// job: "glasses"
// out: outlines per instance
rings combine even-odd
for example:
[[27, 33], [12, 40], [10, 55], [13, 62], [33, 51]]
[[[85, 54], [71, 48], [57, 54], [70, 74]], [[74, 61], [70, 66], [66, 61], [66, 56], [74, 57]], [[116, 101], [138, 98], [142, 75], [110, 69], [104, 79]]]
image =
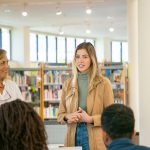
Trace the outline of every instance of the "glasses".
[[4, 102], [6, 102], [12, 98], [11, 96], [7, 90], [2, 91], [5, 92], [3, 96], [0, 97], [0, 104]]

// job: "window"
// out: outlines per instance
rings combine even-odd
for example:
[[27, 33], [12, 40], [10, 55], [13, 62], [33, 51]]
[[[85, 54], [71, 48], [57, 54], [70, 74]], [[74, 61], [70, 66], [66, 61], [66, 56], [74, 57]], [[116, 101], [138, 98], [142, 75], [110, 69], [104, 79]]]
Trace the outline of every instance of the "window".
[[7, 51], [7, 55], [8, 59], [11, 59], [11, 46], [10, 42], [11, 44], [10, 40], [11, 36], [10, 31], [10, 29], [6, 28], [1, 28], [0, 31], [1, 36], [0, 34], [1, 39], [0, 37], [0, 44], [1, 42], [0, 46], [1, 48]]
[[48, 62], [51, 63], [56, 63], [56, 37], [54, 36], [48, 36]]
[[112, 62], [121, 62], [121, 43], [119, 42], [112, 42]]
[[67, 63], [71, 63], [72, 62], [75, 49], [75, 39], [73, 38], [67, 38]]
[[30, 61], [37, 61], [38, 60], [37, 57], [37, 41], [36, 34], [34, 33], [30, 33]]
[[95, 44], [93, 39], [86, 39], [86, 42], [90, 42], [94, 47]]
[[127, 62], [128, 60], [128, 48], [127, 44], [128, 46], [127, 42], [113, 41], [112, 40], [111, 49], [111, 54], [112, 62]]
[[38, 61], [42, 62], [46, 62], [46, 37], [47, 36], [40, 34], [38, 36]]
[[83, 38], [76, 38], [76, 47], [81, 43], [85, 41]]
[[[72, 62], [75, 49], [76, 45], [81, 43], [82, 42], [87, 41], [82, 38], [67, 37], [51, 35], [39, 34], [34, 33], [30, 33], [30, 61], [43, 61], [51, 64], [52, 65], [65, 65]], [[92, 39], [88, 39], [86, 40], [90, 42], [93, 44], [94, 44], [94, 40]]]
[[57, 63], [66, 63], [65, 57], [66, 59], [65, 45], [65, 38], [63, 37], [57, 37]]
[[122, 61], [124, 62], [128, 62], [128, 43], [126, 42], [122, 42]]

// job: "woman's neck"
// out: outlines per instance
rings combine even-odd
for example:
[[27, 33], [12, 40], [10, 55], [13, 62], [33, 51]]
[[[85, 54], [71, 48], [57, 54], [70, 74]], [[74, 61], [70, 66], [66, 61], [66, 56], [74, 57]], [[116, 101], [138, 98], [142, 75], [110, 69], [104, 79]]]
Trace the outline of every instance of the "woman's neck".
[[0, 87], [3, 86], [4, 86], [3, 81], [4, 80], [0, 79]]
[[0, 92], [2, 95], [5, 85], [3, 83], [3, 81], [0, 81]]
[[81, 72], [79, 71], [78, 73], [88, 74], [90, 71], [90, 69], [88, 69], [86, 70]]

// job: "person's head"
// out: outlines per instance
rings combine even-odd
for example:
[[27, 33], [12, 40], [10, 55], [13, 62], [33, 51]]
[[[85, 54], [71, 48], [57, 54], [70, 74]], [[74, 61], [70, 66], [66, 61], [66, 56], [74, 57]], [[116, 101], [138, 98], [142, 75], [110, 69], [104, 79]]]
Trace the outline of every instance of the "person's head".
[[120, 138], [127, 138], [131, 139], [132, 138], [134, 134], [134, 130], [135, 120], [133, 112], [130, 108], [122, 104], [113, 104], [105, 108], [102, 114], [101, 119], [101, 123], [103, 135], [103, 139], [105, 144], [107, 145], [108, 144], [113, 140]]
[[97, 60], [96, 53], [94, 46], [89, 42], [84, 42], [80, 44], [79, 44], [76, 49], [74, 55], [73, 63], [73, 67], [74, 75], [77, 76], [77, 73], [80, 72], [84, 72], [89, 71], [90, 75], [90, 82], [93, 81], [93, 80], [98, 73], [98, 64]]
[[6, 53], [6, 51], [2, 49], [0, 49], [0, 81], [2, 81], [7, 77], [8, 71], [8, 59]]
[[7, 150], [48, 150], [46, 142], [47, 137], [44, 126], [43, 122], [39, 116], [29, 104], [18, 99], [17, 100], [3, 104], [0, 107], [0, 149]]

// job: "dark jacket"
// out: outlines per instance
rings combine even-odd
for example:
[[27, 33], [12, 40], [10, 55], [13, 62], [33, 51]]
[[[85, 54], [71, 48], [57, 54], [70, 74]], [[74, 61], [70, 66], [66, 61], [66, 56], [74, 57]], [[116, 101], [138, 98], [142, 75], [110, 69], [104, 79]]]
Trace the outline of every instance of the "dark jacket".
[[122, 138], [114, 140], [111, 144], [107, 146], [107, 150], [150, 150], [150, 148], [148, 147], [136, 145], [132, 143], [130, 139], [126, 138]]

